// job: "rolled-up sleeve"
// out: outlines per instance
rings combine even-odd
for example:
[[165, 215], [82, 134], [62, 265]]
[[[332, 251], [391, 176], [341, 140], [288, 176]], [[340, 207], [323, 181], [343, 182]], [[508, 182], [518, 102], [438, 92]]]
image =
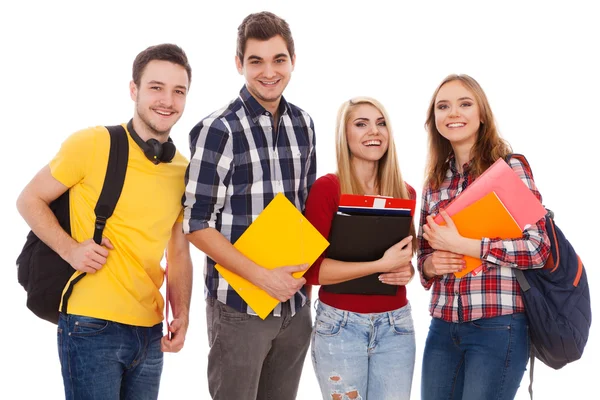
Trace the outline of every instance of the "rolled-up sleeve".
[[229, 127], [220, 119], [206, 118], [194, 127], [190, 133], [190, 146], [191, 156], [185, 179], [186, 187], [182, 202], [184, 207], [183, 229], [186, 234], [209, 227], [215, 228], [218, 213], [222, 210], [225, 201], [227, 189], [230, 182], [233, 168], [233, 145]]

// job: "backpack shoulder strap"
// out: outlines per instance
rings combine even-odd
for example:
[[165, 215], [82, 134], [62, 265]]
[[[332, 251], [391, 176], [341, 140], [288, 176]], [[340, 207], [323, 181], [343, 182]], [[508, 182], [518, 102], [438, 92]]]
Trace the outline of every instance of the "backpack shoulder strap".
[[524, 155], [517, 153], [510, 153], [505, 156], [504, 161], [508, 164], [510, 165], [510, 161], [512, 158], [516, 158], [528, 169], [531, 174], [532, 178], [533, 177], [533, 173], [530, 165], [528, 161]]
[[[96, 244], [101, 244], [103, 231], [107, 220], [113, 213], [121, 193], [124, 182], [128, 162], [129, 148], [127, 134], [125, 130], [121, 125], [115, 126], [107, 126], [110, 136], [110, 148], [107, 169], [101, 193], [97, 202], [95, 209], [96, 218], [93, 238]], [[67, 289], [63, 294], [61, 312], [67, 314], [67, 305], [75, 284], [87, 274], [83, 272], [69, 283]]]
[[102, 190], [95, 208], [96, 219], [93, 239], [97, 244], [101, 244], [103, 231], [106, 224], [107, 219], [112, 215], [122, 191], [126, 173], [128, 161], [129, 148], [127, 135], [125, 129], [120, 125], [114, 126], [107, 126], [110, 136], [110, 150], [107, 168]]

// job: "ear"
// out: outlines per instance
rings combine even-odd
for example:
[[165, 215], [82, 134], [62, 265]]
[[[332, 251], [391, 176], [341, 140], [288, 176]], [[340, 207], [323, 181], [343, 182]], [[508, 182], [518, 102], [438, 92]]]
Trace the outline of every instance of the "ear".
[[236, 55], [235, 58], [236, 67], [240, 75], [243, 75], [243, 67], [242, 60], [240, 60], [239, 56]]
[[130, 96], [131, 98], [134, 102], [137, 101], [137, 87], [134, 81], [132, 80], [129, 85], [130, 91]]
[[291, 59], [292, 68], [292, 72], [294, 70], [296, 59], [296, 54], [294, 54]]

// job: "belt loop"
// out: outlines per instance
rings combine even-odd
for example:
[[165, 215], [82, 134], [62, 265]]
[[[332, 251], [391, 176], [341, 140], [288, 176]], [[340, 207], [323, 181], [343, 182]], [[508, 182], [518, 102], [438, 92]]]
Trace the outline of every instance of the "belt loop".
[[348, 317], [349, 313], [348, 311], [344, 311], [343, 313], [342, 326], [346, 326], [347, 324]]
[[394, 326], [394, 319], [393, 312], [387, 312], [390, 326]]

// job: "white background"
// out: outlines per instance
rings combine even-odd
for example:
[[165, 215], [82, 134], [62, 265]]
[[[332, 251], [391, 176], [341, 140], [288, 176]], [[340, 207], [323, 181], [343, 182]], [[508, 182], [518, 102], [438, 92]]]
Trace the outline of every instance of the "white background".
[[[14, 399], [62, 398], [62, 386], [53, 325], [35, 318], [24, 306], [25, 293], [16, 281], [15, 259], [29, 230], [14, 208], [17, 195], [29, 179], [50, 160], [68, 134], [85, 127], [120, 123], [130, 119], [134, 106], [127, 93], [132, 61], [137, 53], [148, 46], [164, 42], [174, 42], [186, 50], [194, 72], [185, 114], [171, 133], [180, 150], [188, 157], [187, 135], [195, 123], [236, 96], [243, 83], [234, 66], [237, 26], [248, 13], [270, 9], [290, 23], [296, 44], [297, 64], [285, 98], [312, 114], [318, 139], [318, 176], [334, 171], [334, 127], [336, 110], [343, 101], [358, 94], [376, 97], [387, 107], [395, 131], [401, 167], [406, 180], [421, 191], [427, 137], [423, 127], [427, 105], [436, 86], [449, 73], [468, 73], [480, 82], [488, 96], [503, 136], [530, 160], [544, 203], [556, 212], [556, 220], [574, 244], [587, 267], [595, 310], [600, 310], [595, 290], [600, 286], [600, 273], [596, 267], [597, 223], [597, 170], [599, 99], [598, 14], [584, 1], [530, 3], [523, 1], [486, 2], [432, 1], [394, 5], [381, 1], [210, 2], [153, 1], [53, 2], [23, 0], [4, 4], [0, 18], [3, 168], [0, 295], [4, 318], [1, 334], [3, 369], [0, 397]], [[195, 283], [188, 340], [182, 353], [166, 355], [160, 398], [209, 398], [206, 380], [207, 345], [202, 276], [204, 256], [194, 248]], [[598, 330], [594, 324], [583, 359], [558, 371], [536, 364], [535, 390], [537, 399], [590, 398], [597, 385]], [[427, 293], [415, 279], [408, 288], [416, 328], [417, 354], [412, 398], [419, 399], [421, 357], [429, 322]], [[308, 356], [297, 399], [318, 399], [320, 394]], [[527, 399], [527, 374], [516, 398]]]

